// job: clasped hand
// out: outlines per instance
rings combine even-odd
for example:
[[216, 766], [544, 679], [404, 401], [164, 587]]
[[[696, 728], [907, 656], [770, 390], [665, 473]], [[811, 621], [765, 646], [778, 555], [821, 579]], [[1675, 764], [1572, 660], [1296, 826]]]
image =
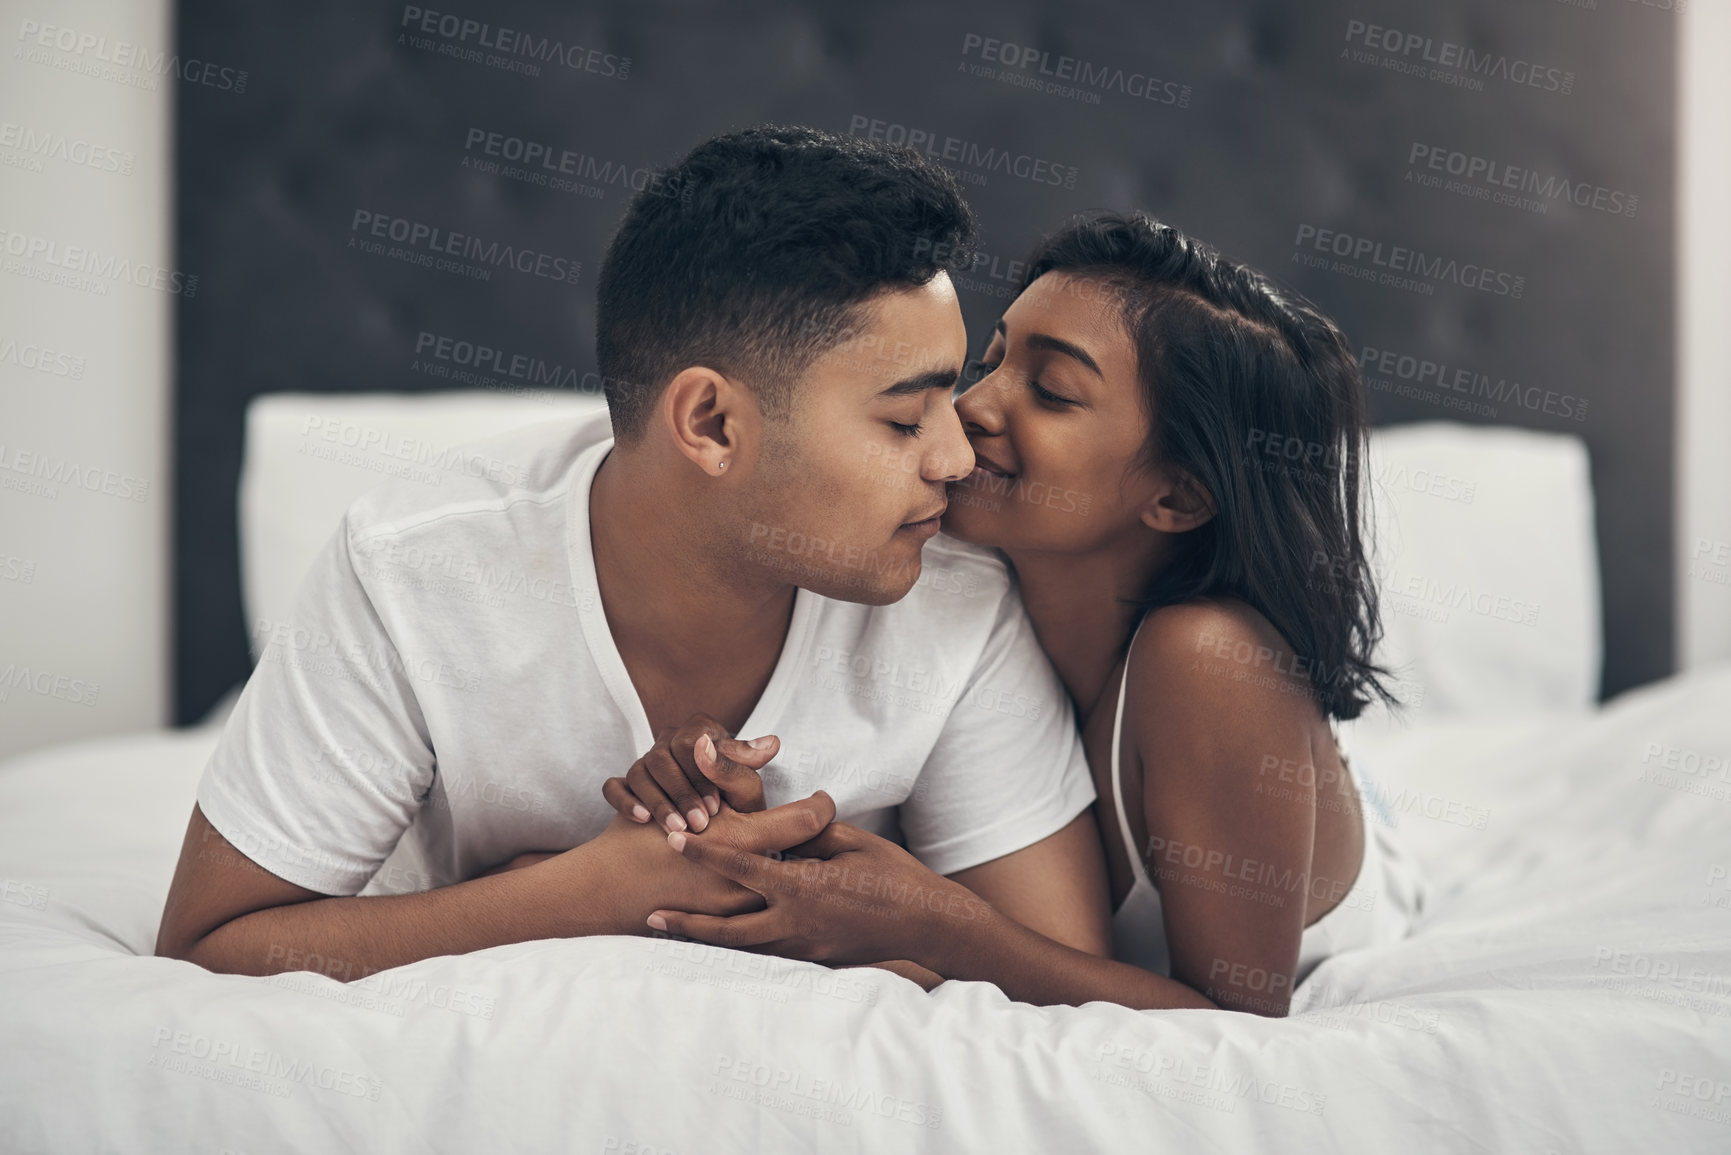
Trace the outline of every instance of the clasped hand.
[[622, 815], [643, 825], [653, 820], [668, 830], [667, 843], [687, 859], [762, 897], [762, 909], [726, 916], [658, 909], [648, 916], [649, 926], [715, 945], [773, 953], [788, 958], [846, 965], [910, 959], [930, 967], [935, 942], [961, 924], [993, 917], [993, 909], [964, 887], [935, 874], [897, 844], [835, 819], [834, 800], [822, 790], [805, 799], [765, 811], [760, 770], [780, 746], [772, 736], [749, 743], [737, 741], [715, 720], [699, 714], [682, 726], [664, 731], [653, 748], [621, 778], [608, 779], [603, 794]]

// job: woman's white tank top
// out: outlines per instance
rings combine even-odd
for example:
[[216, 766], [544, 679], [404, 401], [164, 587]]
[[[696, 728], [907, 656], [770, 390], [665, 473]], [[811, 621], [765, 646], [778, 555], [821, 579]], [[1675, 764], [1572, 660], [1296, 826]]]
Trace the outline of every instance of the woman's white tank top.
[[[1404, 938], [1422, 909], [1423, 887], [1414, 861], [1399, 843], [1379, 800], [1355, 772], [1364, 831], [1364, 855], [1355, 882], [1339, 904], [1302, 932], [1295, 984], [1303, 982], [1320, 962], [1342, 952], [1385, 944]], [[1111, 748], [1111, 774], [1114, 810], [1134, 880], [1131, 889], [1113, 915], [1114, 958], [1169, 977], [1170, 959], [1160, 895], [1149, 876], [1141, 853], [1134, 845], [1123, 796], [1120, 750], [1130, 658], [1127, 650], [1116, 709]]]

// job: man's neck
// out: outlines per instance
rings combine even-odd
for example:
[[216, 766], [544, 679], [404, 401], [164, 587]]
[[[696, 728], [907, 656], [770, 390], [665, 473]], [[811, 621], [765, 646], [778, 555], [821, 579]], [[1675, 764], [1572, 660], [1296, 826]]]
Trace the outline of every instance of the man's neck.
[[787, 635], [797, 588], [787, 583], [744, 580], [731, 559], [705, 547], [715, 535], [692, 504], [657, 483], [652, 470], [637, 468], [615, 448], [599, 466], [590, 494], [591, 538], [601, 601], [612, 637], [650, 718], [651, 728], [683, 722], [690, 713], [701, 709], [734, 729], [744, 723], [773, 672]]
[[1166, 543], [1151, 532], [1085, 554], [1005, 551], [1019, 582], [1022, 599], [1036, 634], [1076, 706], [1080, 720], [1085, 723], [1099, 701], [1139, 612], [1139, 601], [1167, 560]]

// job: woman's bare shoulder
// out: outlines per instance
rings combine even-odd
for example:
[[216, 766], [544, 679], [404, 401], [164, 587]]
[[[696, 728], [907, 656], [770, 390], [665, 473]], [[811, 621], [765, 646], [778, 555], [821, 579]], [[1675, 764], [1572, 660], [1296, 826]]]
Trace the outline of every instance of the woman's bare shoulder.
[[1143, 723], [1134, 728], [1145, 740], [1164, 746], [1257, 747], [1288, 743], [1294, 726], [1308, 726], [1320, 713], [1305, 664], [1261, 613], [1237, 599], [1206, 599], [1167, 606], [1151, 611], [1142, 626], [1130, 656], [1126, 707]]

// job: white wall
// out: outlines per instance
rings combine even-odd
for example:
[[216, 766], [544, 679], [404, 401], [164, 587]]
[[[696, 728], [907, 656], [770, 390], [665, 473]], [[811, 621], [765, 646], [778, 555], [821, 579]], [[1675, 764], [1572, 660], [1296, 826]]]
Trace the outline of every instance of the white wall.
[[1680, 68], [1680, 252], [1679, 387], [1676, 530], [1678, 542], [1678, 666], [1687, 669], [1731, 658], [1731, 69], [1731, 4], [1721, 0], [1696, 0], [1683, 13]]
[[[170, 326], [175, 295], [149, 286], [156, 269], [172, 269], [171, 124], [174, 76], [105, 63], [122, 42], [155, 55], [172, 51], [171, 0], [0, 0], [0, 695], [0, 756], [59, 740], [160, 725], [168, 718], [168, 591]], [[41, 280], [83, 260], [110, 261], [113, 272], [132, 271], [145, 285], [95, 271], [82, 274], [95, 291]], [[50, 35], [50, 47], [38, 43], [31, 24], [72, 31]], [[154, 92], [104, 75], [154, 79]]]
[[[137, 266], [172, 269], [171, 160], [173, 76], [157, 76], [154, 91], [78, 71], [114, 68], [97, 59], [123, 42], [155, 54], [172, 52], [171, 0], [0, 0], [0, 693], [0, 756], [56, 741], [157, 725], [166, 720], [169, 697], [168, 600], [170, 327], [175, 295], [113, 279], [104, 295], [47, 283], [17, 270], [56, 271], [43, 257], [15, 256], [8, 250], [35, 239], [83, 249]], [[1681, 232], [1679, 354], [1678, 655], [1685, 669], [1731, 657], [1731, 276], [1731, 69], [1731, 4], [1698, 0], [1681, 16]], [[105, 42], [43, 48], [28, 31], [32, 21]], [[49, 152], [101, 150], [95, 167], [38, 151], [45, 136]], [[81, 365], [79, 377], [27, 367], [47, 348], [54, 371]], [[42, 455], [59, 482], [45, 481], [20, 454]], [[119, 496], [140, 480], [150, 485], [142, 502]], [[148, 75], [135, 66], [115, 69], [127, 78]], [[103, 171], [111, 159], [130, 168], [126, 173]], [[51, 486], [52, 498], [18, 487]]]

